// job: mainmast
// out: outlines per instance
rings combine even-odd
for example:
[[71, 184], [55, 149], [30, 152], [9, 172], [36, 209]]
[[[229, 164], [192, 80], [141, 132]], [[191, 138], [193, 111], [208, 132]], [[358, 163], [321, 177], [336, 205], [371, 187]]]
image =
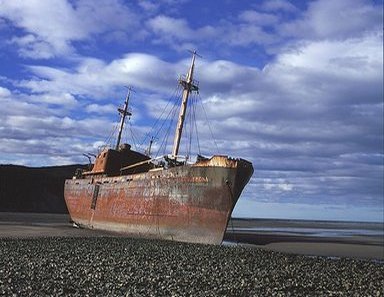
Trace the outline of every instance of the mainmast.
[[179, 78], [179, 83], [183, 86], [183, 90], [182, 101], [178, 121], [177, 127], [176, 129], [174, 141], [172, 153], [172, 158], [176, 159], [179, 151], [181, 136], [183, 128], [186, 111], [189, 95], [193, 91], [198, 91], [198, 85], [194, 84], [193, 77], [195, 58], [197, 54], [195, 50], [192, 53], [192, 58], [191, 65], [187, 74], [185, 78], [183, 77]]
[[121, 137], [126, 116], [131, 116], [131, 114], [128, 110], [128, 104], [131, 91], [131, 89], [129, 86], [123, 109], [122, 108], [118, 108], [119, 114], [120, 112], [121, 118], [119, 127], [119, 131], [116, 145], [115, 149], [118, 150], [120, 145]]

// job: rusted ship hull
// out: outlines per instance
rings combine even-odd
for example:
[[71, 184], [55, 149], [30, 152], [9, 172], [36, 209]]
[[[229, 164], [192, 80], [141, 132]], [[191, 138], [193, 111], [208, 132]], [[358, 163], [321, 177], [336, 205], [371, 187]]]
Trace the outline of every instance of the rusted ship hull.
[[253, 168], [250, 162], [240, 159], [232, 159], [222, 156], [215, 156], [209, 160], [190, 165], [179, 166], [166, 169], [157, 169], [142, 173], [122, 176], [108, 177], [97, 176], [70, 180], [66, 180], [65, 187], [65, 198], [70, 215], [73, 221], [83, 227], [117, 232], [126, 234], [130, 236], [210, 244], [221, 244], [231, 213], [244, 187], [248, 182], [253, 172]]

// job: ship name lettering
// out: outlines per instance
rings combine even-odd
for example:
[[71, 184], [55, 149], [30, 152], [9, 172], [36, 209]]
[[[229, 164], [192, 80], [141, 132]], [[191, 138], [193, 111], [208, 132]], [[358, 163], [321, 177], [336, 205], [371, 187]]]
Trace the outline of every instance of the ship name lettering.
[[196, 176], [187, 176], [183, 177], [176, 177], [176, 179], [180, 182], [184, 183], [188, 182], [197, 183], [208, 183], [208, 177]]

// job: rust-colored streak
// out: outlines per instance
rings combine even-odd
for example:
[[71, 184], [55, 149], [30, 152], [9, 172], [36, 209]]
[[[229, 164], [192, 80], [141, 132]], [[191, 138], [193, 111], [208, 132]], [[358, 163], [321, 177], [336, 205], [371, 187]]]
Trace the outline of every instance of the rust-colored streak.
[[215, 156], [211, 159], [191, 165], [186, 165], [163, 170], [153, 171], [132, 175], [113, 177], [99, 177], [67, 180], [65, 186], [65, 198], [72, 220], [81, 225], [92, 228], [113, 231], [135, 236], [156, 238], [181, 241], [215, 244], [221, 243], [231, 213], [243, 188], [252, 174], [253, 169], [249, 162], [231, 159], [221, 156]]

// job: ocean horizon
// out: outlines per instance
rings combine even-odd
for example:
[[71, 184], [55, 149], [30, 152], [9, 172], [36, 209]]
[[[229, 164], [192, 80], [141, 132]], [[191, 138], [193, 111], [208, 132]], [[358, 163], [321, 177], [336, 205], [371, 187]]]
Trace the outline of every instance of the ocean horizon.
[[315, 220], [293, 219], [276, 219], [270, 218], [266, 219], [262, 218], [232, 218], [228, 224], [227, 231], [231, 231], [237, 233], [241, 233], [245, 232], [250, 233], [264, 233], [297, 236], [328, 237], [333, 238], [358, 237], [367, 237], [374, 238], [383, 243], [384, 243], [384, 223], [378, 222], [345, 221], [327, 220]]

